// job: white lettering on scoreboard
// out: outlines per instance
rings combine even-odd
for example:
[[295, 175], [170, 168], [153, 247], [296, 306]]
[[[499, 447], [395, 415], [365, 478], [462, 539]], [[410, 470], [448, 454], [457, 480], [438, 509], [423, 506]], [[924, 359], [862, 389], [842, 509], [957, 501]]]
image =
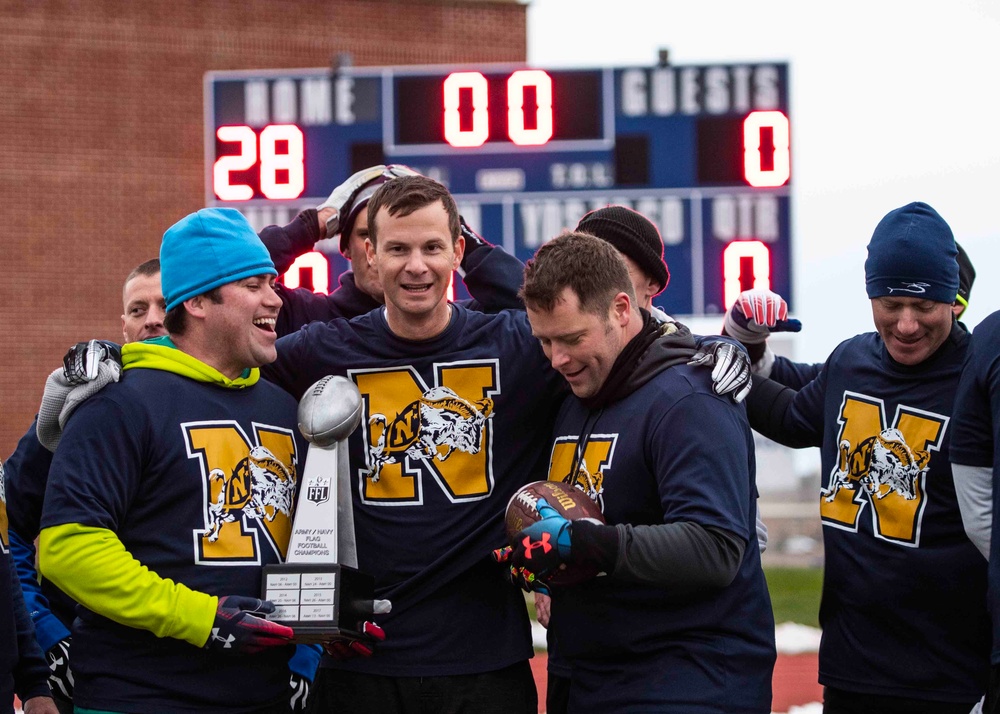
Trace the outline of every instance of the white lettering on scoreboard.
[[656, 116], [736, 113], [780, 108], [780, 76], [778, 68], [772, 65], [746, 66], [733, 66], [629, 69], [622, 72], [619, 92], [622, 113], [627, 116]]

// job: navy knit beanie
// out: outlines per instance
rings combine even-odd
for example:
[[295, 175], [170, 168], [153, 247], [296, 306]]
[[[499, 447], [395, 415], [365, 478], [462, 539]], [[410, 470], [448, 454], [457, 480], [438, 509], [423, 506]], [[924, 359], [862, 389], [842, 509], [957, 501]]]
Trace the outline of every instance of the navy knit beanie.
[[160, 248], [161, 284], [168, 311], [190, 298], [203, 294], [228, 283], [258, 275], [278, 275], [267, 250], [244, 216], [237, 210], [230, 208], [206, 208], [190, 214], [165, 231]]
[[669, 272], [663, 257], [664, 248], [661, 236], [655, 225], [641, 214], [622, 206], [608, 206], [586, 214], [577, 225], [576, 231], [591, 234], [609, 243], [633, 260], [646, 274], [659, 283], [661, 292], [669, 283]]
[[957, 247], [950, 227], [934, 209], [925, 203], [915, 202], [889, 212], [876, 226], [868, 247], [868, 257], [865, 264], [867, 295], [871, 298], [886, 296], [912, 297], [951, 304], [955, 301], [959, 286], [959, 267], [956, 259]]

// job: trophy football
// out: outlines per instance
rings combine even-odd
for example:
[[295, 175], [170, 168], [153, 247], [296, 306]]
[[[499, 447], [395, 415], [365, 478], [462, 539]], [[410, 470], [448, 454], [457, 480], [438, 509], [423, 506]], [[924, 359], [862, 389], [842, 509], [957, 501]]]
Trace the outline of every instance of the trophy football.
[[299, 430], [309, 442], [285, 563], [264, 567], [262, 597], [274, 603], [276, 610], [267, 618], [294, 628], [296, 643], [323, 643], [335, 638], [360, 636], [357, 626], [374, 615], [390, 612], [390, 601], [374, 599], [374, 577], [358, 571], [347, 439], [360, 423], [363, 407], [360, 393], [355, 384], [344, 377], [330, 375], [316, 382], [301, 398], [298, 411]]

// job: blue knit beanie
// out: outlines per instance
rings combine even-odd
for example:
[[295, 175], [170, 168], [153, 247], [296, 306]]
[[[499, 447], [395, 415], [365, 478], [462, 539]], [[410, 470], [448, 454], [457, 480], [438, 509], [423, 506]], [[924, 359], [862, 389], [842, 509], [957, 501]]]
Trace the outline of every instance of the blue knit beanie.
[[957, 261], [957, 249], [951, 228], [934, 209], [925, 203], [915, 202], [889, 212], [876, 226], [868, 247], [868, 257], [865, 264], [867, 295], [871, 298], [886, 296], [912, 297], [950, 304], [954, 302], [959, 288], [959, 267]]
[[264, 274], [278, 275], [267, 250], [244, 216], [239, 211], [229, 208], [207, 208], [188, 215], [165, 231], [160, 250], [161, 284], [168, 311], [190, 298], [203, 294], [225, 284], [245, 278]]

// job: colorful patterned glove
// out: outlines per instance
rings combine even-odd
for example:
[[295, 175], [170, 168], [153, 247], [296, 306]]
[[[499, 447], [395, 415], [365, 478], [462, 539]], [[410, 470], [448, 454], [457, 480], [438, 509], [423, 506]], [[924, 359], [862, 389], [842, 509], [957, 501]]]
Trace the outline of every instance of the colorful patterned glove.
[[87, 342], [79, 342], [68, 350], [63, 361], [63, 374], [67, 382], [74, 387], [94, 380], [98, 374], [100, 363], [105, 360], [111, 360], [121, 366], [122, 358], [119, 346], [111, 342], [93, 339]]
[[276, 610], [274, 604], [268, 601], [250, 597], [232, 595], [219, 598], [215, 619], [205, 649], [218, 652], [238, 654], [251, 654], [260, 652], [268, 648], [289, 645], [294, 634], [292, 628], [270, 621], [258, 616], [272, 613]]
[[521, 569], [525, 569], [538, 576], [543, 577], [565, 563], [569, 562], [571, 553], [572, 523], [556, 511], [543, 497], [537, 500], [536, 509], [542, 518], [516, 534], [512, 540], [513, 552], [511, 558], [512, 566]]
[[357, 624], [360, 637], [345, 635], [339, 636], [327, 642], [323, 646], [328, 655], [337, 660], [351, 659], [358, 656], [363, 657], [369, 657], [373, 655], [376, 644], [385, 640], [386, 636], [384, 630], [372, 621], [365, 621]]
[[509, 545], [492, 551], [493, 558], [504, 567], [505, 576], [512, 585], [528, 592], [535, 592], [546, 595], [550, 595], [551, 591], [546, 583], [529, 570], [522, 567], [517, 567], [511, 564], [514, 549]]
[[759, 344], [764, 342], [772, 332], [797, 332], [801, 330], [801, 321], [787, 318], [787, 304], [781, 296], [769, 290], [761, 289], [743, 291], [725, 316], [723, 332], [744, 344]]

